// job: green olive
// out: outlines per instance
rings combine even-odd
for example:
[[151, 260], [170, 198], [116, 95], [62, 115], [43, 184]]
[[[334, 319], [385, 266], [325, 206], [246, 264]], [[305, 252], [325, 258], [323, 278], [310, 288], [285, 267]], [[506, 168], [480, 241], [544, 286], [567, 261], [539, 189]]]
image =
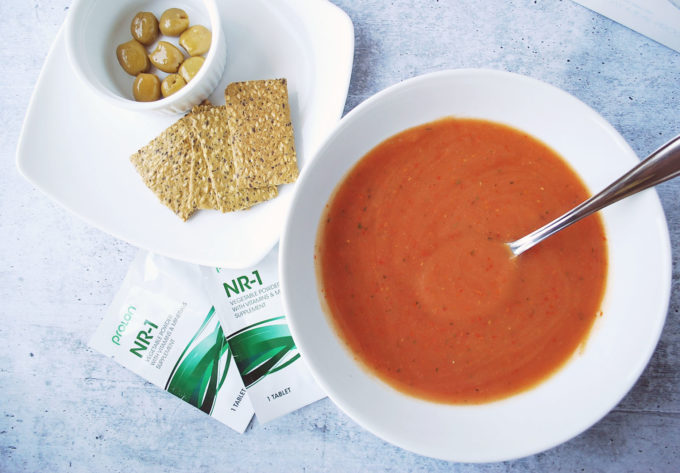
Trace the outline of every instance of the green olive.
[[179, 39], [179, 43], [187, 52], [191, 56], [196, 56], [204, 54], [209, 50], [211, 43], [211, 32], [206, 27], [199, 25], [195, 25], [183, 32]]
[[134, 39], [119, 45], [116, 50], [116, 54], [121, 67], [129, 74], [135, 76], [142, 72], [148, 71], [149, 65], [149, 58], [143, 45]]
[[169, 36], [178, 36], [189, 27], [189, 18], [186, 12], [177, 8], [171, 8], [163, 12], [160, 19], [160, 29], [163, 34]]
[[159, 32], [158, 20], [156, 18], [151, 12], [138, 12], [132, 20], [130, 30], [133, 37], [135, 39], [145, 46], [149, 46], [157, 39]]
[[173, 94], [179, 90], [186, 85], [186, 81], [180, 75], [176, 74], [171, 74], [166, 77], [163, 81], [161, 85], [161, 92], [163, 97], [167, 97]]
[[165, 41], [160, 41], [154, 50], [149, 54], [149, 58], [152, 64], [161, 71], [169, 73], [176, 73], [180, 65], [184, 60], [184, 55], [177, 47], [170, 43]]
[[179, 69], [179, 73], [184, 79], [188, 83], [199, 71], [205, 61], [204, 57], [198, 56], [194, 57], [191, 57], [183, 62]]
[[161, 95], [161, 83], [159, 79], [156, 75], [148, 73], [141, 73], [136, 78], [133, 84], [133, 95], [136, 101], [143, 102], [148, 102], [158, 100]]

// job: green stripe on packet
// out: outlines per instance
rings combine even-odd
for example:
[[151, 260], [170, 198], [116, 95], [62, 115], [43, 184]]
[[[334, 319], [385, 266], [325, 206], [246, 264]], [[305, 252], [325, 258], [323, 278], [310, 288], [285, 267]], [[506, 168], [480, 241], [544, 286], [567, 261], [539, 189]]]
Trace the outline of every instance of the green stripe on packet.
[[263, 423], [302, 407], [326, 396], [312, 377], [294, 342], [285, 319], [278, 278], [278, 248], [276, 248], [258, 264], [250, 268], [236, 270], [223, 268], [202, 268], [205, 286], [227, 335], [228, 342], [257, 417]]
[[90, 343], [92, 347], [149, 381], [241, 433], [246, 429], [253, 415], [253, 409], [216, 312], [201, 285], [201, 271], [198, 266], [140, 251], [133, 262], [123, 283]]

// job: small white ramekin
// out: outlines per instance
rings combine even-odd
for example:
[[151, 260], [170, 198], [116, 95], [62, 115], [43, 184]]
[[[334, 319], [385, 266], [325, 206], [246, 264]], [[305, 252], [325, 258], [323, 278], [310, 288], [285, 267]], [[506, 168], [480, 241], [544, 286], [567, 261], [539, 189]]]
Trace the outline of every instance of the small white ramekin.
[[[213, 91], [221, 79], [226, 62], [226, 48], [225, 37], [215, 0], [177, 0], [173, 2], [165, 0], [74, 0], [65, 26], [66, 46], [69, 59], [78, 77], [97, 95], [115, 105], [132, 111], [174, 114], [185, 112], [208, 97]], [[211, 47], [199, 72], [186, 86], [171, 96], [152, 102], [138, 102], [133, 99], [132, 88], [134, 77], [123, 71], [116, 58], [116, 46], [131, 39], [130, 24], [137, 11], [152, 11], [158, 18], [164, 10], [172, 7], [182, 8], [188, 13], [191, 25], [201, 24], [209, 28], [212, 34]], [[176, 43], [177, 38], [163, 37], [159, 39]], [[157, 71], [161, 80], [167, 74]]]

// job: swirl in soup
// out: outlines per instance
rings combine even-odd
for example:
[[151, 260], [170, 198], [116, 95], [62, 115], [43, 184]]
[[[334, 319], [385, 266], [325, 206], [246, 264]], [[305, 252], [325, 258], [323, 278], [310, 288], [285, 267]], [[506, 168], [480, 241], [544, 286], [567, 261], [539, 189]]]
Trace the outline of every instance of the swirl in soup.
[[505, 244], [536, 229], [589, 197], [587, 189], [567, 163], [546, 145], [526, 133], [504, 125], [477, 119], [446, 118], [401, 132], [375, 147], [352, 168], [331, 197], [319, 226], [315, 256], [321, 297], [337, 332], [358, 360], [377, 376], [404, 393], [438, 402], [472, 404], [497, 400], [533, 387], [559, 369], [585, 341], [600, 310], [607, 274], [607, 245], [601, 217], [595, 214], [566, 229], [515, 259]]

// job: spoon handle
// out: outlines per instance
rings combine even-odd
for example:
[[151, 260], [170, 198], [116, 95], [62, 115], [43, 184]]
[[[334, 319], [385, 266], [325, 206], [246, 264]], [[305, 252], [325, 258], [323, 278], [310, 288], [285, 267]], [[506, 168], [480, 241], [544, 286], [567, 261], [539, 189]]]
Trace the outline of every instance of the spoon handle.
[[515, 256], [519, 255], [553, 234], [589, 215], [617, 201], [680, 175], [680, 135], [663, 145], [657, 150], [603, 190], [561, 216], [531, 233], [513, 242], [507, 243]]

